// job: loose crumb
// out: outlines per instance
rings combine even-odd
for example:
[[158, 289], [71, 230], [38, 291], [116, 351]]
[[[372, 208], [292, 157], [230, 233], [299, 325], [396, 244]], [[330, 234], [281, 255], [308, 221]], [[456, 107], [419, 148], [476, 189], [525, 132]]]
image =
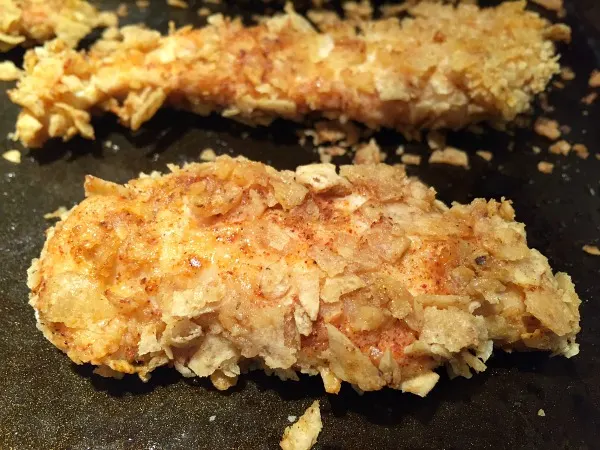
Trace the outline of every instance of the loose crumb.
[[185, 1], [181, 0], [167, 0], [167, 4], [170, 6], [178, 8], [185, 9], [189, 8], [189, 6]]
[[563, 8], [563, 0], [531, 0], [532, 2], [537, 4], [548, 10], [556, 12], [560, 12]]
[[420, 155], [410, 154], [402, 154], [401, 159], [402, 163], [408, 165], [419, 165], [421, 162], [421, 157]]
[[126, 17], [128, 14], [128, 8], [127, 4], [123, 3], [120, 3], [116, 10], [116, 14], [121, 17]]
[[211, 10], [209, 8], [205, 7], [202, 7], [197, 10], [197, 14], [200, 16], [205, 17], [203, 16], [208, 16], [211, 14]]
[[543, 92], [539, 94], [539, 96], [540, 106], [543, 111], [548, 113], [553, 112], [555, 108], [549, 104], [548, 98], [546, 92]]
[[214, 150], [210, 148], [208, 148], [201, 151], [200, 156], [200, 160], [207, 162], [215, 160], [217, 155], [216, 154]]
[[587, 159], [589, 156], [589, 151], [587, 147], [583, 144], [573, 144], [572, 149], [577, 155], [578, 156], [583, 159]]
[[322, 429], [322, 424], [319, 406], [319, 401], [315, 401], [296, 422], [285, 429], [280, 445], [283, 450], [309, 450], [316, 444], [319, 433]]
[[589, 86], [594, 88], [599, 87], [600, 87], [600, 71], [598, 70], [594, 70], [591, 74], [588, 82]]
[[4, 61], [0, 63], [0, 81], [11, 81], [18, 80], [21, 76], [23, 72], [11, 61]]
[[571, 149], [571, 145], [566, 141], [564, 140], [560, 140], [550, 146], [549, 149], [550, 153], [564, 155], [567, 156]]
[[18, 150], [14, 149], [4, 152], [2, 155], [3, 158], [8, 161], [15, 164], [20, 164], [21, 162], [21, 152]]
[[405, 151], [405, 149], [403, 145], [399, 145], [396, 150], [395, 153], [397, 155], [403, 155]]
[[584, 96], [581, 100], [581, 102], [585, 104], [590, 105], [594, 103], [598, 96], [598, 93], [596, 92], [590, 92], [590, 93]]
[[546, 161], [540, 161], [537, 166], [539, 172], [543, 173], [548, 174], [552, 173], [554, 168], [554, 164]]
[[332, 161], [333, 157], [338, 156], [342, 156], [347, 153], [347, 149], [337, 145], [333, 146], [322, 146], [318, 147], [318, 152], [322, 163], [328, 163]]
[[376, 139], [371, 139], [368, 144], [364, 144], [360, 145], [356, 152], [353, 160], [354, 164], [374, 164], [382, 162], [386, 159], [387, 155], [381, 151], [379, 146], [375, 140]]
[[150, 3], [149, 0], [136, 0], [136, 6], [141, 9], [149, 8], [148, 7]]
[[443, 149], [446, 145], [446, 136], [442, 133], [433, 129], [432, 131], [428, 132], [427, 137], [427, 144], [431, 150]]
[[[472, 124], [467, 127], [467, 131], [477, 135], [482, 135], [484, 132], [484, 128], [480, 125], [476, 124]], [[518, 119], [518, 118], [519, 117], [515, 118]]]
[[451, 147], [447, 147], [443, 150], [435, 150], [431, 155], [429, 159], [429, 163], [433, 164], [439, 163], [465, 167], [463, 168], [468, 168], [468, 157], [467, 153], [461, 150]]
[[584, 252], [588, 253], [588, 254], [596, 256], [600, 256], [600, 249], [597, 247], [599, 246], [591, 245], [584, 245], [582, 248]]
[[564, 83], [558, 80], [556, 80], [552, 83], [555, 88], [560, 89], [564, 89], [565, 85]]
[[574, 71], [569, 66], [565, 66], [561, 68], [560, 75], [563, 80], [568, 81], [574, 80], [576, 76]]
[[539, 409], [537, 413], [537, 415], [541, 417], [545, 417], [545, 415], [546, 415], [544, 410], [543, 409]]
[[60, 219], [62, 220], [64, 215], [68, 212], [68, 209], [64, 206], [60, 206], [54, 211], [43, 215], [43, 218], [47, 220], [56, 219]]
[[209, 418], [209, 422], [211, 422], [215, 421], [216, 417], [216, 415], [211, 415]]
[[289, 418], [287, 418], [290, 423], [292, 423], [296, 421], [297, 417], [298, 416], [291, 415], [289, 416], [287, 417]]
[[541, 148], [537, 146], [533, 146], [532, 149], [535, 155], [536, 154], [540, 154], [541, 152]]
[[476, 151], [476, 154], [485, 160], [489, 162], [490, 161], [493, 159], [493, 155], [491, 152], [482, 150], [478, 150], [480, 151]]
[[552, 140], [558, 139], [561, 135], [558, 122], [544, 117], [539, 117], [536, 121], [534, 125], [534, 131], [538, 134]]

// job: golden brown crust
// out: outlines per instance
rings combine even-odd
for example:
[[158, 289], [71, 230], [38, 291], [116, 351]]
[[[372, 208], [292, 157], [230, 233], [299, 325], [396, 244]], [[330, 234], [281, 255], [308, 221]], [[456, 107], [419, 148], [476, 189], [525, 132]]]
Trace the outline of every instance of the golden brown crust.
[[136, 26], [111, 31], [88, 52], [76, 52], [55, 42], [26, 56], [26, 76], [10, 94], [12, 101], [24, 107], [17, 124], [18, 135], [26, 146], [37, 147], [53, 136], [67, 140], [77, 134], [93, 139], [90, 113], [113, 112], [127, 126], [136, 129], [164, 104], [205, 114], [216, 111], [228, 117], [257, 124], [269, 123], [275, 116], [300, 121], [308, 115], [319, 114], [329, 119], [354, 120], [373, 128], [390, 127], [409, 134], [423, 128], [457, 128], [485, 119], [509, 121], [529, 107], [533, 95], [543, 91], [551, 76], [560, 70], [553, 44], [547, 36], [550, 24], [536, 14], [524, 10], [525, 2], [507, 2], [495, 8], [479, 8], [473, 5], [454, 6], [423, 2], [411, 8], [411, 18], [361, 22], [357, 29], [355, 22], [338, 21], [321, 33], [292, 10], [251, 27], [244, 27], [240, 21], [226, 19], [219, 15], [212, 16], [207, 27], [200, 29], [185, 27], [168, 36]]
[[117, 17], [114, 13], [100, 12], [85, 0], [0, 0], [0, 51], [6, 51], [18, 45], [30, 45], [36, 43], [41, 43], [57, 37], [72, 47], [76, 46], [79, 41], [97, 27], [110, 26], [117, 26]]
[[484, 369], [492, 347], [544, 349], [570, 356], [576, 352], [575, 336], [579, 330], [579, 301], [567, 274], [553, 275], [545, 257], [526, 246], [523, 224], [515, 222], [511, 203], [479, 200], [449, 208], [435, 200], [434, 191], [407, 177], [402, 169], [384, 165], [342, 166], [338, 175], [333, 165], [319, 164], [282, 172], [241, 158], [220, 157], [214, 162], [171, 168], [172, 174], [139, 178], [123, 186], [90, 177], [86, 180], [87, 198], [50, 230], [41, 256], [30, 268], [31, 302], [45, 336], [77, 363], [92, 362], [106, 372], [138, 373], [144, 379], [157, 365], [172, 364], [186, 376], [209, 376], [220, 389], [232, 385], [241, 371], [254, 367], [272, 371], [284, 378], [295, 378], [295, 371], [322, 375], [328, 392], [337, 392], [341, 379], [365, 391], [388, 386], [425, 396], [438, 379], [433, 369], [445, 363], [453, 374], [466, 376]]

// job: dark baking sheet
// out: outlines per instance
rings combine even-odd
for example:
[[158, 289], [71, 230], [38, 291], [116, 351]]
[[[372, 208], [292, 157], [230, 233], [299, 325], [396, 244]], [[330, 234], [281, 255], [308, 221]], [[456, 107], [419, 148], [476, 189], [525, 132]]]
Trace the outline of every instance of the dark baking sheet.
[[[422, 164], [409, 170], [435, 186], [444, 201], [507, 196], [513, 199], [519, 219], [526, 223], [530, 244], [548, 256], [554, 269], [570, 272], [582, 299], [581, 354], [571, 360], [539, 354], [496, 354], [486, 372], [469, 379], [443, 380], [425, 400], [390, 390], [359, 395], [346, 385], [338, 396], [324, 394], [319, 378], [303, 377], [300, 382], [285, 382], [257, 373], [243, 377], [236, 388], [221, 394], [204, 381], [183, 379], [174, 370], [160, 369], [146, 385], [132, 376], [121, 381], [103, 379], [92, 374], [90, 366], [76, 367], [37, 332], [33, 312], [27, 304], [26, 269], [40, 250], [48, 223], [42, 216], [62, 205], [70, 206], [82, 198], [82, 180], [86, 173], [123, 183], [142, 171], [163, 170], [166, 163], [196, 160], [202, 148], [211, 147], [219, 153], [242, 154], [282, 169], [319, 160], [312, 148], [298, 146], [294, 126], [280, 121], [268, 128], [252, 129], [217, 117], [203, 118], [180, 112], [163, 110], [136, 135], [126, 131], [111, 118], [97, 119], [97, 140], [50, 144], [43, 150], [28, 153], [19, 166], [0, 159], [0, 448], [107, 449], [276, 448], [289, 415], [299, 416], [314, 398], [321, 399], [324, 426], [317, 449], [444, 448], [478, 449], [483, 448], [599, 448], [600, 406], [600, 290], [597, 283], [600, 260], [581, 251], [583, 243], [600, 244], [599, 160], [593, 155], [600, 150], [600, 105], [583, 108], [578, 100], [588, 92], [587, 77], [600, 61], [596, 39], [600, 34], [600, 4], [595, 0], [569, 1], [567, 22], [574, 28], [573, 44], [561, 47], [564, 63], [574, 68], [578, 77], [565, 89], [550, 92], [550, 103], [557, 107], [551, 115], [572, 128], [568, 140], [586, 144], [593, 154], [588, 160], [547, 155], [547, 141], [524, 129], [513, 137], [489, 129], [481, 138], [468, 133], [452, 133], [450, 142], [471, 152], [471, 170]], [[188, 11], [165, 7], [164, 0], [155, 0], [143, 14], [130, 1], [128, 22], [142, 21], [165, 30], [169, 19], [178, 25], [201, 22], [196, 13], [199, 1]], [[13, 129], [17, 109], [3, 96], [0, 105], [0, 152], [16, 146], [3, 136]], [[233, 13], [265, 10], [261, 2], [232, 2], [228, 5], [208, 5], [211, 9]], [[405, 141], [398, 135], [388, 131], [377, 136], [395, 162], [394, 148]], [[542, 175], [535, 168], [540, 159], [556, 163], [554, 174]], [[474, 155], [477, 149], [493, 150], [495, 157], [490, 164]], [[407, 150], [428, 154], [420, 144], [406, 144]], [[23, 52], [14, 50], [8, 56], [18, 62]], [[533, 144], [544, 149], [540, 155], [533, 154]], [[102, 5], [114, 8], [119, 2], [105, 1]], [[536, 415], [540, 408], [545, 410], [546, 417]]]

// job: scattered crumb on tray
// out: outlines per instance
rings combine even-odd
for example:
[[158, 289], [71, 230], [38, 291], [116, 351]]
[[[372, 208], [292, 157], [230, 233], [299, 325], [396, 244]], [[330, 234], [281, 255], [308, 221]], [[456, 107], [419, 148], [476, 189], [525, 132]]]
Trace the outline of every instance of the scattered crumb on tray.
[[546, 9], [551, 11], [558, 12], [562, 10], [563, 8], [563, 0], [531, 0], [532, 2], [541, 6]]
[[62, 220], [64, 215], [68, 212], [68, 209], [64, 206], [60, 206], [54, 211], [43, 215], [43, 218], [47, 220], [54, 219], [60, 219]]
[[489, 151], [480, 150], [475, 153], [480, 157], [489, 162], [490, 161], [493, 159], [493, 154]]
[[596, 92], [590, 92], [590, 93], [584, 96], [581, 100], [582, 103], [589, 105], [593, 104], [596, 99], [597, 99], [598, 95], [598, 93]]
[[589, 156], [589, 151], [587, 147], [583, 144], [573, 144], [572, 149], [577, 155], [578, 156], [583, 159], [587, 159]]
[[170, 6], [183, 9], [187, 9], [189, 6], [185, 1], [181, 0], [167, 0], [167, 4]]
[[214, 150], [210, 148], [205, 148], [200, 154], [200, 160], [207, 162], [215, 160], [217, 155], [216, 154]]
[[535, 155], [536, 154], [540, 154], [541, 152], [541, 148], [537, 146], [533, 146], [532, 149]]
[[136, 0], [136, 5], [138, 8], [143, 9], [148, 8], [150, 3], [149, 0]]
[[591, 255], [598, 256], [600, 256], [600, 248], [599, 250], [598, 246], [592, 245], [587, 245], [587, 244], [582, 247], [583, 251]]
[[589, 86], [594, 88], [596, 87], [600, 87], [600, 71], [598, 70], [594, 70], [591, 74], [588, 82]]
[[421, 162], [421, 157], [420, 155], [412, 154], [402, 154], [401, 156], [401, 160], [403, 164], [410, 165], [419, 165]]
[[3, 153], [2, 156], [4, 159], [12, 163], [16, 164], [20, 164], [21, 162], [21, 153], [20, 151], [15, 149], [11, 149]]
[[442, 133], [433, 129], [432, 131], [429, 131], [426, 138], [428, 147], [432, 150], [435, 150], [444, 148], [446, 144], [446, 136]]
[[396, 150], [395, 153], [396, 155], [400, 155], [404, 154], [405, 150], [404, 146], [403, 145], [399, 145]]
[[379, 146], [375, 140], [376, 139], [371, 139], [369, 143], [360, 145], [355, 154], [353, 160], [354, 164], [374, 164], [382, 162], [386, 159], [387, 155], [381, 151]]
[[0, 63], [0, 81], [12, 81], [17, 80], [22, 76], [22, 71], [11, 61], [4, 61]]
[[120, 3], [116, 10], [116, 14], [120, 17], [126, 17], [128, 14], [128, 5], [124, 3]]
[[558, 122], [544, 117], [539, 117], [536, 121], [534, 125], [534, 131], [538, 134], [552, 140], [558, 139], [561, 135]]
[[552, 82], [553, 86], [558, 89], [564, 89], [565, 85], [564, 83], [558, 80], [556, 80]]
[[298, 416], [290, 415], [289, 414], [288, 418], [287, 418], [290, 423], [294, 423], [296, 421], [297, 417]]
[[209, 8], [205, 7], [202, 7], [197, 10], [197, 14], [200, 16], [208, 16], [211, 14], [211, 10]]
[[451, 147], [447, 147], [443, 150], [435, 150], [431, 155], [429, 159], [429, 164], [434, 164], [439, 163], [460, 166], [467, 168], [469, 162], [467, 153], [461, 150]]
[[561, 78], [566, 81], [570, 81], [574, 79], [575, 79], [576, 76], [574, 71], [569, 66], [565, 66], [561, 68], [560, 73]]
[[550, 153], [557, 154], [565, 155], [566, 157], [571, 150], [571, 146], [568, 142], [564, 140], [560, 140], [551, 145], [550, 145], [549, 149]]
[[554, 164], [546, 161], [540, 161], [537, 166], [539, 172], [543, 173], [548, 174], [552, 173], [554, 168]]
[[318, 436], [322, 428], [322, 424], [319, 406], [319, 401], [315, 401], [304, 413], [297, 422], [287, 427], [280, 442], [280, 447], [284, 450], [309, 450], [315, 445]]
[[330, 163], [335, 156], [342, 156], [347, 153], [347, 149], [344, 148], [338, 145], [332, 146], [322, 146], [318, 147], [317, 151], [318, 151], [320, 158], [321, 163]]
[[215, 421], [216, 417], [216, 415], [211, 415], [209, 418], [209, 422], [211, 422]]
[[537, 413], [537, 415], [541, 417], [545, 417], [546, 415], [544, 409], [539, 409]]

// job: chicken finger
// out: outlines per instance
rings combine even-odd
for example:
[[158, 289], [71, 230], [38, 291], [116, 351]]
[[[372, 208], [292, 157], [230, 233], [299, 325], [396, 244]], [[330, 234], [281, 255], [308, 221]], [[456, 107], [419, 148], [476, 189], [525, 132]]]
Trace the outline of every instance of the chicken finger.
[[6, 51], [18, 45], [28, 45], [44, 42], [57, 37], [71, 47], [75, 47], [79, 41], [97, 27], [117, 26], [117, 15], [110, 12], [100, 12], [85, 0], [0, 0], [0, 51]]
[[297, 372], [322, 375], [327, 392], [338, 392], [342, 380], [368, 392], [387, 386], [425, 396], [440, 377], [433, 369], [445, 364], [453, 377], [483, 371], [494, 346], [517, 350], [540, 349], [571, 357], [578, 352], [579, 300], [568, 274], [552, 272], [544, 255], [527, 247], [523, 224], [517, 223], [510, 203], [478, 199], [468, 205], [454, 204], [450, 209], [435, 199], [434, 190], [406, 176], [402, 168], [385, 165], [342, 166], [338, 174], [332, 164], [303, 165], [295, 171], [281, 171], [241, 158], [219, 157], [215, 162], [171, 168], [172, 174], [145, 176], [122, 186], [89, 176], [85, 184], [87, 198], [49, 231], [41, 256], [30, 268], [28, 284], [39, 327], [47, 338], [75, 362], [98, 365], [100, 374], [136, 373], [144, 380], [155, 367], [171, 363], [185, 376], [209, 377], [220, 390], [233, 385], [241, 372], [258, 368], [295, 380]]
[[403, 20], [391, 19], [361, 23], [360, 30], [343, 22], [325, 32], [317, 32], [309, 22], [289, 8], [287, 14], [271, 18], [256, 26], [244, 27], [240, 21], [212, 15], [206, 28], [185, 27], [167, 36], [134, 25], [111, 31], [88, 52], [77, 52], [56, 42], [30, 52], [26, 59], [26, 75], [9, 95], [11, 100], [23, 108], [17, 122], [17, 135], [27, 147], [40, 147], [48, 138], [68, 139], [77, 134], [92, 139], [95, 131], [90, 123], [90, 113], [113, 112], [124, 125], [136, 130], [164, 104], [206, 115], [216, 110], [224, 116], [255, 124], [266, 124], [277, 117], [300, 121], [308, 115], [319, 115], [332, 119], [359, 121], [373, 128], [391, 127], [409, 134], [423, 128], [457, 128], [485, 119], [508, 121], [529, 108], [533, 95], [543, 90], [551, 77], [560, 69], [551, 39], [557, 29], [535, 13], [524, 10], [525, 2], [507, 2], [495, 8], [479, 8], [473, 5], [456, 6], [423, 2], [411, 9], [414, 17]]

